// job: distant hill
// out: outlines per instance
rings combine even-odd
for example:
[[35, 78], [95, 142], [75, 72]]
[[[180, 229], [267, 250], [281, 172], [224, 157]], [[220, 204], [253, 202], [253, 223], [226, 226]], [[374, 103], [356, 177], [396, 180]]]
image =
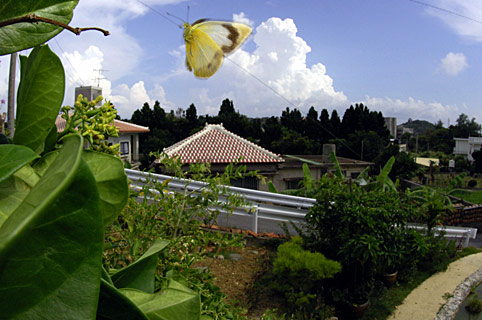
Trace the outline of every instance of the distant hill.
[[423, 134], [426, 130], [433, 129], [434, 129], [435, 125], [427, 121], [423, 120], [409, 120], [409, 121], [400, 125], [401, 126], [408, 128], [412, 128], [414, 130], [414, 134]]

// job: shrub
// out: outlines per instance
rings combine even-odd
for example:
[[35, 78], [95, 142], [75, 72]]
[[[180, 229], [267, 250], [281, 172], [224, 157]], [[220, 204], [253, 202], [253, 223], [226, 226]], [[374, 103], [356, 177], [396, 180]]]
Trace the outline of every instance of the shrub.
[[468, 187], [471, 188], [475, 188], [477, 184], [477, 181], [474, 179], [472, 179], [468, 181]]
[[275, 282], [270, 285], [274, 290], [284, 294], [288, 304], [289, 311], [295, 315], [297, 319], [302, 319], [323, 318], [327, 315], [331, 314], [330, 308], [324, 305], [323, 293], [323, 279], [331, 278], [336, 274], [341, 271], [341, 266], [338, 262], [328, 259], [322, 254], [318, 252], [310, 252], [302, 248], [303, 241], [301, 237], [294, 237], [289, 241], [279, 246], [277, 250], [277, 257], [274, 262], [273, 267], [273, 271], [275, 278]]
[[274, 261], [273, 270], [276, 274], [284, 274], [288, 273], [291, 277], [307, 276], [313, 280], [319, 280], [332, 277], [337, 273], [341, 271], [341, 266], [338, 262], [328, 259], [322, 254], [318, 252], [312, 252], [302, 249], [303, 238], [297, 236], [292, 238], [291, 241], [285, 243], [279, 246], [277, 250], [277, 259]]
[[474, 295], [469, 301], [465, 307], [468, 312], [474, 314], [476, 314], [482, 312], [482, 300], [479, 299], [477, 295]]
[[388, 268], [388, 264], [398, 265], [403, 254], [403, 248], [397, 247], [405, 229], [407, 212], [403, 206], [397, 193], [387, 188], [384, 192], [383, 185], [364, 188], [353, 182], [333, 177], [323, 176], [320, 181], [319, 187], [317, 191], [317, 202], [307, 216], [307, 226], [303, 232], [303, 236], [309, 249], [324, 253], [328, 258], [340, 261], [343, 267], [341, 276], [345, 284], [360, 288], [368, 284], [379, 269], [381, 265]]

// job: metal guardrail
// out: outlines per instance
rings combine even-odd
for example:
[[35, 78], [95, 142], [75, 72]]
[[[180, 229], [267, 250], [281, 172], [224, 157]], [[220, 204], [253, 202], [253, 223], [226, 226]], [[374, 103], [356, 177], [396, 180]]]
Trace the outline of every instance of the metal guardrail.
[[[251, 205], [251, 207], [243, 208], [237, 208], [233, 211], [233, 215], [246, 217], [251, 220], [250, 227], [253, 232], [258, 233], [258, 225], [260, 219], [276, 222], [290, 222], [300, 224], [305, 221], [305, 216], [311, 207], [316, 203], [316, 199], [288, 195], [248, 189], [236, 187], [229, 186], [225, 187], [231, 192], [236, 193], [245, 198]], [[208, 184], [198, 181], [181, 179], [174, 177], [165, 175], [149, 173], [129, 169], [125, 169], [127, 176], [131, 181], [131, 188], [140, 189], [144, 186], [147, 179], [152, 179], [162, 183], [166, 180], [171, 180], [167, 185], [168, 192], [183, 192], [186, 187], [188, 191], [196, 191], [201, 189]], [[460, 241], [464, 247], [468, 246], [470, 239], [475, 239], [478, 229], [465, 227], [453, 227], [437, 226], [434, 230], [436, 234], [443, 234], [446, 238]], [[408, 224], [408, 228], [413, 228], [420, 231], [426, 230], [426, 226], [415, 224]], [[278, 224], [275, 222], [273, 228], [279, 230]], [[221, 196], [220, 201], [225, 200]]]
[[[231, 192], [236, 193], [248, 201], [252, 206], [244, 208], [237, 208], [233, 211], [233, 215], [242, 216], [247, 217], [251, 219], [250, 227], [253, 232], [258, 233], [258, 225], [260, 219], [270, 220], [274, 222], [284, 222], [303, 223], [306, 215], [311, 207], [316, 203], [316, 199], [280, 194], [256, 190], [227, 186], [226, 188]], [[166, 180], [171, 180], [167, 185], [168, 192], [183, 192], [186, 187], [188, 191], [196, 191], [206, 187], [206, 183], [198, 181], [181, 179], [170, 176], [143, 172], [135, 170], [125, 169], [127, 176], [131, 181], [131, 188], [139, 189], [143, 187], [147, 179], [154, 179], [161, 183]], [[267, 229], [266, 231], [270, 231], [279, 230], [277, 223], [272, 230]], [[225, 200], [221, 196], [220, 201]]]

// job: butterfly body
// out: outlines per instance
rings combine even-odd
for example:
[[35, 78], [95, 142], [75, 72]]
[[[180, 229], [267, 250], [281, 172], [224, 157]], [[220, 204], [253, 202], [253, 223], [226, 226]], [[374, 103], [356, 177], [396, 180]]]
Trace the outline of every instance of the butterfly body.
[[249, 26], [240, 23], [224, 21], [212, 21], [203, 19], [195, 22], [194, 24], [184, 23], [184, 31], [183, 35], [186, 47], [186, 65], [189, 70], [193, 72], [196, 77], [203, 78], [208, 78], [215, 74], [221, 66], [224, 59], [224, 55], [232, 52], [238, 48], [248, 37], [252, 30]]

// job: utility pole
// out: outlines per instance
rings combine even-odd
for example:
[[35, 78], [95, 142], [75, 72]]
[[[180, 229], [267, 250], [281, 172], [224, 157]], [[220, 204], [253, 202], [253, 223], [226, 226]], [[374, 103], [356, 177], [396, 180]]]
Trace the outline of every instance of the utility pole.
[[10, 67], [8, 93], [8, 115], [7, 113], [8, 120], [7, 125], [8, 123], [8, 128], [9, 132], [8, 136], [12, 139], [14, 134], [15, 120], [15, 84], [16, 68], [17, 52], [13, 52], [10, 57]]

